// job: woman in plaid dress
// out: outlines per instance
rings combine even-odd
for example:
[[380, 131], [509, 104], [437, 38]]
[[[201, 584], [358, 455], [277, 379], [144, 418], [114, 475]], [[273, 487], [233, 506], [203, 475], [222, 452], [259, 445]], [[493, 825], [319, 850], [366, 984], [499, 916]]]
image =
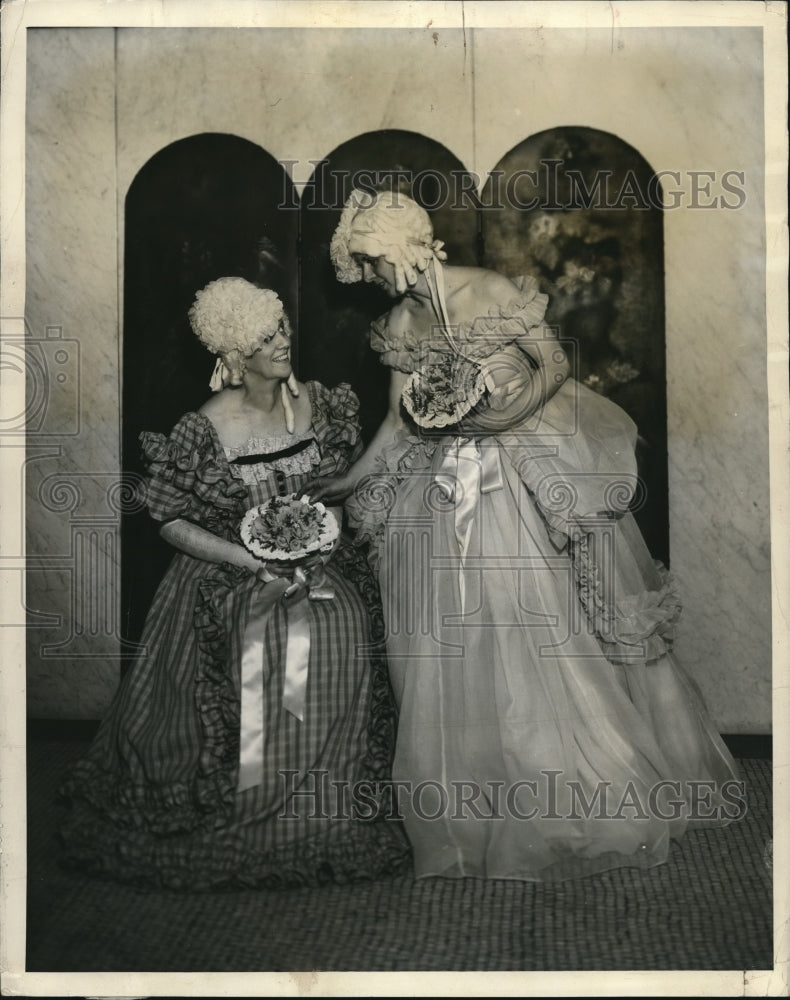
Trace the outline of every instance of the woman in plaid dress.
[[145, 501], [167, 540], [178, 550], [155, 596], [141, 640], [145, 650], [128, 673], [86, 758], [79, 763], [64, 788], [72, 807], [62, 832], [66, 864], [139, 884], [196, 890], [222, 886], [303, 884], [379, 877], [400, 867], [407, 854], [405, 841], [382, 807], [394, 736], [386, 667], [376, 650], [383, 634], [377, 590], [364, 560], [341, 538], [317, 587], [273, 576], [239, 541], [239, 524], [246, 510], [275, 495], [298, 494], [315, 475], [342, 475], [360, 451], [357, 399], [346, 384], [330, 390], [315, 382], [298, 384], [291, 373], [288, 321], [277, 295], [238, 278], [223, 278], [201, 291], [189, 316], [196, 334], [218, 355], [209, 402], [181, 418], [169, 436], [145, 432], [140, 439], [149, 470]]

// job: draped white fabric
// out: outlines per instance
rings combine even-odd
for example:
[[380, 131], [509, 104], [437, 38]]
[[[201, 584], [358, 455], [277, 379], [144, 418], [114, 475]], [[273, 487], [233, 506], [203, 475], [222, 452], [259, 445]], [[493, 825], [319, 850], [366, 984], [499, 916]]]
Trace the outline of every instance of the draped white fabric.
[[[649, 867], [666, 859], [670, 837], [680, 835], [690, 822], [727, 822], [715, 809], [724, 803], [722, 784], [738, 777], [735, 765], [711, 723], [697, 690], [671, 654], [671, 629], [680, 610], [664, 577], [654, 564], [630, 514], [622, 514], [635, 489], [634, 426], [623, 412], [606, 400], [571, 381], [528, 427], [475, 444], [447, 437], [434, 450], [431, 466], [401, 477], [385, 530], [380, 569], [392, 683], [400, 709], [394, 780], [405, 783], [399, 798], [419, 875], [475, 876], [534, 880], [567, 878], [625, 864]], [[688, 781], [712, 781], [708, 812], [689, 820], [693, 792]], [[486, 467], [501, 474], [495, 488], [484, 488]], [[441, 485], [443, 502], [437, 503], [425, 481]]]

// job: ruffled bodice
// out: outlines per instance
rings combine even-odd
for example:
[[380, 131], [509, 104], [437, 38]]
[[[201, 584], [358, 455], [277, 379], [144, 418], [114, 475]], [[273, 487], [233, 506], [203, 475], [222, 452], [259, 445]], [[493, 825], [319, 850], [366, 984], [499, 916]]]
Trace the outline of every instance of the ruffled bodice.
[[[494, 479], [505, 477], [525, 487], [555, 553], [567, 552], [572, 562], [576, 586], [584, 609], [610, 658], [622, 663], [636, 658], [653, 662], [669, 648], [681, 607], [667, 572], [650, 569], [647, 588], [635, 575], [624, 592], [605, 594], [588, 542], [590, 531], [600, 531], [606, 524], [624, 519], [639, 482], [635, 454], [636, 428], [629, 416], [611, 401], [569, 377], [540, 408], [516, 425], [474, 441], [451, 428], [446, 435], [424, 435], [417, 429], [381, 451], [373, 475], [346, 505], [359, 540], [369, 543], [373, 565], [380, 568], [387, 524], [409, 488], [409, 480], [441, 482], [442, 477], [456, 478], [460, 497], [470, 490], [463, 471], [476, 463], [494, 470]], [[485, 315], [452, 328], [453, 337], [461, 353], [479, 361], [513, 344], [524, 346], [541, 335], [547, 300], [532, 277], [517, 279], [518, 294], [506, 304], [492, 306]], [[452, 349], [439, 331], [427, 346], [410, 333], [394, 338], [386, 321], [376, 323], [370, 341], [386, 365], [407, 372]], [[455, 452], [465, 456], [459, 465], [450, 460]], [[486, 504], [500, 495], [495, 493], [486, 495]]]
[[309, 474], [320, 461], [320, 452], [311, 429], [301, 434], [289, 436], [250, 437], [244, 444], [231, 448], [225, 448], [225, 453], [234, 475], [247, 485], [256, 484], [268, 478], [275, 480], [279, 477]]
[[[354, 814], [317, 819], [301, 806], [302, 784], [284, 782], [283, 775], [322, 773], [328, 781], [386, 789], [394, 740], [394, 714], [382, 649], [383, 629], [378, 591], [362, 554], [342, 537], [324, 572], [331, 599], [304, 602], [309, 638], [300, 718], [286, 703], [291, 612], [280, 603], [267, 603], [266, 585], [244, 567], [176, 552], [157, 590], [140, 643], [140, 655], [129, 670], [94, 743], [62, 789], [75, 805], [62, 831], [67, 864], [139, 884], [197, 891], [226, 886], [305, 884], [379, 877], [402, 866], [408, 853], [400, 831], [385, 819], [362, 823]], [[182, 518], [239, 544], [238, 524], [247, 509], [274, 493], [301, 490], [308, 476], [342, 474], [360, 451], [357, 399], [346, 384], [330, 390], [315, 382], [307, 383], [312, 424], [306, 433], [285, 437], [253, 437], [238, 448], [224, 449], [208, 416], [188, 412], [168, 435], [144, 433], [141, 442], [150, 473], [144, 499], [158, 522]], [[254, 784], [241, 783], [242, 758], [254, 746], [262, 764]]]
[[[548, 303], [548, 296], [539, 292], [537, 282], [530, 276], [521, 276], [513, 281], [519, 291], [508, 303], [491, 305], [487, 313], [469, 322], [453, 325], [452, 332], [453, 339], [463, 355], [472, 360], [479, 361], [514, 343], [527, 343], [534, 334], [534, 329], [542, 325]], [[380, 354], [382, 363], [405, 373], [411, 373], [427, 362], [435, 360], [435, 355], [446, 354], [453, 349], [440, 330], [436, 330], [429, 339], [408, 330], [396, 337], [389, 327], [388, 314], [371, 324], [370, 346]]]
[[[583, 532], [589, 520], [607, 512], [619, 516], [627, 509], [636, 489], [637, 473], [635, 456], [636, 426], [625, 412], [607, 399], [569, 377], [539, 409], [514, 426], [487, 439], [498, 444], [504, 461], [510, 463], [531, 493], [558, 549]], [[513, 344], [527, 348], [541, 333], [547, 302], [533, 277], [523, 276], [514, 281], [519, 291], [508, 303], [491, 306], [486, 314], [453, 327], [453, 339], [464, 356], [479, 361]], [[386, 502], [379, 502], [395, 484], [409, 474], [429, 472], [436, 463], [435, 454], [444, 450], [454, 433], [450, 427], [447, 437], [410, 433], [382, 452], [377, 463], [375, 481], [368, 486], [375, 496], [364, 495], [350, 504], [351, 517], [358, 523], [364, 536], [379, 536], [388, 512]], [[385, 318], [373, 324], [370, 345], [381, 354], [382, 363], [408, 373], [453, 348], [439, 331], [427, 342], [408, 331], [395, 338]]]
[[[297, 488], [297, 483], [312, 476], [337, 476], [343, 474], [361, 451], [357, 397], [346, 383], [329, 390], [318, 382], [307, 382], [307, 389], [311, 405], [311, 427], [305, 434], [290, 436], [251, 437], [244, 445], [231, 449], [223, 448], [211, 419], [199, 412], [189, 412], [180, 419], [169, 436], [151, 432], [141, 433], [140, 440], [149, 475], [144, 498], [152, 517], [163, 522], [183, 518], [229, 540], [238, 540], [238, 524], [249, 506], [275, 494]], [[233, 460], [256, 455], [266, 456], [256, 463], [238, 463]]]

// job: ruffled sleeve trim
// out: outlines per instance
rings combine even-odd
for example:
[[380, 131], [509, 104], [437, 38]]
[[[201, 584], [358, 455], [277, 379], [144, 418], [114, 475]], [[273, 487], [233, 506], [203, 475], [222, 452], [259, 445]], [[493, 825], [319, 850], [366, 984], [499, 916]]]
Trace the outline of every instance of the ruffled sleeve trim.
[[662, 564], [656, 563], [656, 588], [638, 593], [621, 596], [613, 606], [603, 598], [599, 569], [590, 555], [587, 537], [579, 536], [571, 545], [571, 554], [579, 597], [589, 622], [607, 659], [623, 666], [655, 663], [671, 650], [682, 609], [673, 578]]
[[[540, 292], [536, 279], [525, 275], [512, 280], [518, 290], [516, 295], [504, 304], [493, 304], [487, 314], [454, 328], [453, 335], [467, 356], [474, 360], [480, 360], [512, 343], [520, 341], [526, 345], [532, 336], [532, 331], [543, 324], [549, 296]], [[371, 348], [381, 355], [382, 364], [410, 374], [425, 360], [426, 342], [411, 331], [406, 331], [396, 339], [391, 335], [387, 314], [371, 324], [370, 340]], [[441, 335], [429, 345], [444, 354], [450, 349], [448, 343]]]
[[139, 438], [148, 475], [144, 491], [144, 500], [153, 519], [163, 522], [183, 518], [206, 528], [216, 534], [225, 535], [243, 507], [246, 496], [246, 488], [232, 476], [210, 420], [200, 413], [190, 412], [181, 418], [168, 437], [155, 432], [143, 432]]
[[458, 335], [468, 355], [478, 359], [486, 357], [510, 344], [521, 341], [526, 344], [532, 336], [531, 331], [544, 324], [549, 295], [540, 292], [537, 281], [532, 276], [521, 276], [512, 280], [518, 289], [517, 295], [503, 305], [498, 304], [489, 308], [487, 315], [479, 317], [469, 324], [464, 324], [459, 327]]
[[360, 438], [359, 401], [349, 384], [343, 382], [331, 390], [318, 382], [312, 381], [307, 383], [312, 412], [312, 423], [321, 457], [316, 475], [332, 477], [342, 475], [360, 454], [363, 446]]
[[381, 362], [388, 367], [393, 368], [405, 373], [411, 373], [419, 366], [420, 346], [418, 338], [408, 330], [397, 340], [391, 335], [389, 324], [389, 314], [386, 314], [371, 324], [370, 333], [370, 347], [379, 354]]

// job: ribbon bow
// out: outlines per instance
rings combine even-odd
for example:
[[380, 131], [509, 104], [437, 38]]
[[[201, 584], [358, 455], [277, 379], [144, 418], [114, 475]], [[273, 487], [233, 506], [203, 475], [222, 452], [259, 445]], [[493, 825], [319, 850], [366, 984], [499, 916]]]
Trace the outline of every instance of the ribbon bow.
[[496, 442], [483, 443], [482, 448], [476, 439], [459, 437], [444, 449], [444, 457], [434, 477], [435, 482], [449, 500], [455, 502], [455, 514], [454, 529], [460, 552], [459, 579], [461, 614], [464, 614], [466, 592], [465, 563], [480, 495], [503, 488], [503, 482], [499, 447]]
[[[249, 619], [244, 633], [241, 668], [240, 752], [237, 793], [259, 785], [263, 779], [264, 755], [264, 706], [263, 673], [265, 636], [278, 601], [267, 594], [265, 583], [279, 578], [264, 567], [259, 573], [265, 585], [256, 587], [252, 597]], [[310, 645], [309, 601], [330, 600], [335, 596], [333, 588], [327, 584], [322, 561], [318, 556], [295, 567], [290, 574], [291, 583], [280, 599], [286, 610], [287, 627], [286, 656], [282, 706], [300, 721], [304, 721]]]

